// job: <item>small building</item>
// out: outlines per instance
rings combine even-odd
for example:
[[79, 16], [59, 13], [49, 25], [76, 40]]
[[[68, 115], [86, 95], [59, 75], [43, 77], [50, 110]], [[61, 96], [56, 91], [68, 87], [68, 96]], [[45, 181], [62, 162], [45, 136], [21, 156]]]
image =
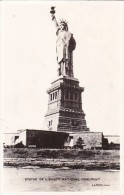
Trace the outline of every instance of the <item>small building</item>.
[[32, 148], [62, 148], [67, 145], [68, 146], [70, 142], [69, 134], [68, 133], [60, 132], [51, 131], [43, 130], [27, 129], [20, 131], [19, 138], [16, 140], [15, 145], [19, 144], [19, 143], [23, 144], [24, 147]]

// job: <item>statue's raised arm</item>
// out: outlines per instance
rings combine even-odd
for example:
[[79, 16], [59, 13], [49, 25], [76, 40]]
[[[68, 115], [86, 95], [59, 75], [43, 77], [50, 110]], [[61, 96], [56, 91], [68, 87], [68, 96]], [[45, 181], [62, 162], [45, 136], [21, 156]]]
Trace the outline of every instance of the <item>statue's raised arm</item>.
[[59, 26], [56, 19], [55, 15], [52, 14], [51, 17], [52, 15], [52, 21], [53, 19], [56, 29], [60, 28], [59, 27]]
[[55, 9], [54, 11], [55, 7], [52, 6], [51, 9], [50, 14], [51, 12], [52, 22], [53, 20], [56, 28], [57, 30], [59, 27], [59, 26], [56, 19], [55, 14]]
[[74, 77], [73, 72], [73, 50], [75, 49], [76, 45], [76, 43], [73, 37], [73, 34], [68, 31], [68, 26], [66, 21], [64, 20], [60, 20], [59, 25], [58, 23], [54, 14], [55, 14], [55, 7], [51, 7], [51, 11], [50, 11], [52, 19], [53, 20], [57, 31], [56, 30], [56, 34], [58, 37], [56, 44], [56, 48], [57, 60], [59, 66], [58, 71], [58, 76], [62, 75], [65, 76]]

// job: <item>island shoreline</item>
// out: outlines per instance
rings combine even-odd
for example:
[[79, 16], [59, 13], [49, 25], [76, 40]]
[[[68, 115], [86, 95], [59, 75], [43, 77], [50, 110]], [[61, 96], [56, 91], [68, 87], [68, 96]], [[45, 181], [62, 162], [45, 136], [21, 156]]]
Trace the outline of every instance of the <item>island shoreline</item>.
[[97, 150], [75, 150], [71, 150], [59, 149], [61, 150], [53, 149], [39, 149], [19, 148], [5, 148], [4, 151], [3, 166], [6, 167], [19, 167], [21, 168], [26, 167], [30, 167], [49, 168], [53, 168], [74, 169], [95, 170], [120, 170], [120, 151], [116, 150], [110, 150], [112, 151], [104, 150], [99, 151]]

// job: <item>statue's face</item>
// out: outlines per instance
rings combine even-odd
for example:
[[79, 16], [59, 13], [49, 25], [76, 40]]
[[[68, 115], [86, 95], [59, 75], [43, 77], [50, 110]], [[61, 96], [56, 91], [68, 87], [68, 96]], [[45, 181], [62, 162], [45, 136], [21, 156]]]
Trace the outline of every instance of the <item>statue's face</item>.
[[60, 29], [63, 30], [67, 29], [65, 28], [65, 24], [63, 23], [60, 24]]

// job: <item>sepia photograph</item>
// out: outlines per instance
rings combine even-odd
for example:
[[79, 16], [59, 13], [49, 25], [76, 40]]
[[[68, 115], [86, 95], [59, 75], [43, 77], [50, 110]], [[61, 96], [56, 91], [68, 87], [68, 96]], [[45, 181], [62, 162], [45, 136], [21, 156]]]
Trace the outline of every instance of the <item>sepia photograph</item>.
[[31, 1], [3, 1], [1, 4], [1, 62], [1, 115], [0, 119], [1, 127], [1, 159], [3, 163], [1, 167], [2, 194], [24, 192], [86, 192], [90, 191], [94, 194], [96, 190], [100, 193], [123, 194], [123, 144], [123, 61], [122, 63], [124, 25], [123, 24], [124, 4], [120, 1]]

